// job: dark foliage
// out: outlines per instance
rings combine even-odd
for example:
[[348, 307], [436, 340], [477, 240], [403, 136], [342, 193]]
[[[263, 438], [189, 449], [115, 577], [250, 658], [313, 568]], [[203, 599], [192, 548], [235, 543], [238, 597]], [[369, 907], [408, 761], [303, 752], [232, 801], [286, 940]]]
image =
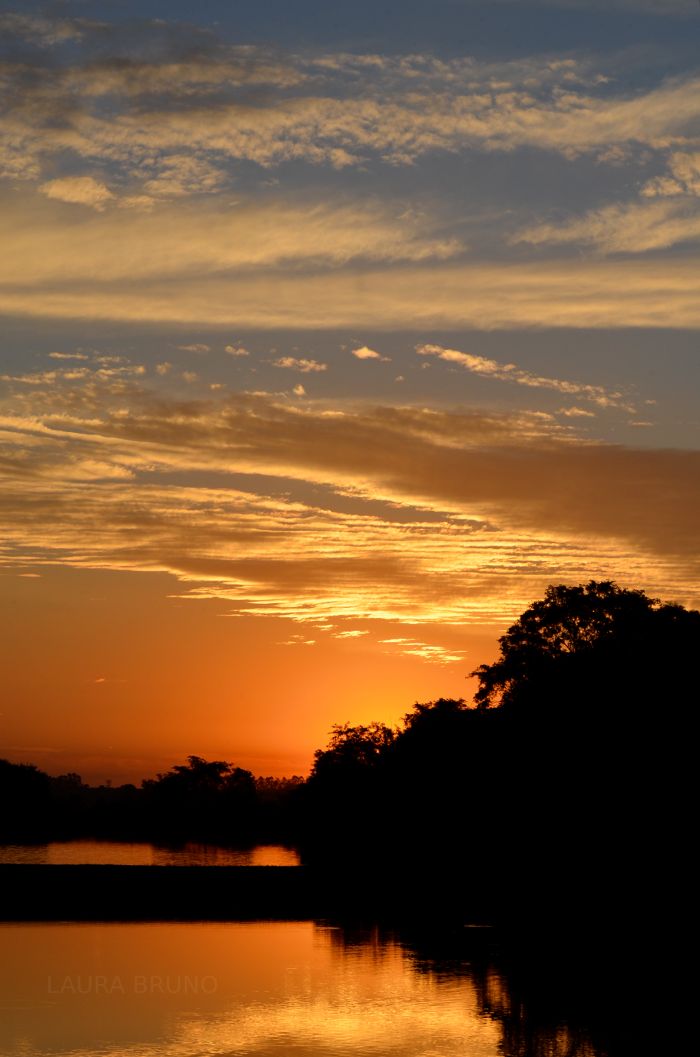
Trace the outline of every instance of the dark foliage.
[[376, 726], [336, 728], [327, 751], [319, 753], [308, 785], [305, 854], [311, 862], [337, 858], [350, 862], [368, 853], [384, 869], [440, 871], [471, 894], [517, 913], [525, 907], [557, 907], [571, 913], [585, 903], [600, 910], [626, 905], [632, 893], [683, 888], [690, 846], [692, 717], [697, 701], [697, 658], [700, 651], [700, 614], [650, 599], [641, 591], [626, 591], [609, 582], [593, 582], [581, 587], [552, 587], [502, 637], [500, 658], [476, 670], [480, 685], [472, 708], [451, 699], [416, 705], [397, 732]]
[[693, 722], [697, 701], [697, 658], [700, 653], [700, 614], [615, 585], [596, 581], [578, 587], [556, 586], [525, 611], [501, 639], [499, 659], [476, 670], [479, 686], [473, 706], [448, 698], [415, 705], [395, 731], [380, 723], [335, 726], [327, 748], [317, 751], [309, 780], [258, 779], [230, 763], [196, 758], [136, 787], [87, 787], [76, 774], [51, 778], [29, 765], [0, 764], [1, 839], [38, 840], [54, 837], [89, 836], [178, 841], [196, 839], [240, 844], [264, 840], [296, 842], [307, 862], [351, 868], [368, 863], [381, 875], [410, 873], [417, 881], [438, 871], [445, 884], [506, 913], [546, 907], [579, 913], [582, 905], [613, 910], [630, 902], [630, 892], [683, 892], [689, 872]]
[[174, 766], [168, 773], [158, 775], [157, 779], [144, 781], [142, 788], [142, 802], [149, 829], [167, 840], [240, 840], [244, 842], [253, 836], [256, 819], [257, 800], [253, 774], [223, 761], [207, 761], [197, 756], [189, 756], [187, 764]]
[[25, 764], [13, 764], [5, 760], [0, 760], [0, 840], [7, 842], [29, 840], [41, 840], [49, 829], [50, 799], [50, 778], [33, 765]]

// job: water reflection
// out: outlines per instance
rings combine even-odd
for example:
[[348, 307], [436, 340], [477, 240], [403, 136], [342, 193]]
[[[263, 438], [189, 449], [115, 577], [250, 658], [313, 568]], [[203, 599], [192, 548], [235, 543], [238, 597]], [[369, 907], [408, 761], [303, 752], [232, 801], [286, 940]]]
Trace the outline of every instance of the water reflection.
[[144, 842], [126, 842], [78, 840], [34, 845], [0, 845], [0, 863], [68, 865], [185, 866], [299, 866], [299, 856], [295, 850], [279, 845], [261, 845], [240, 849], [190, 842], [177, 847], [166, 847]]
[[432, 974], [417, 972], [400, 943], [385, 939], [345, 946], [335, 930], [304, 923], [231, 924], [29, 925], [1, 926], [0, 933], [4, 1014], [0, 1035], [0, 1052], [9, 1057], [52, 1055], [123, 1057], [137, 1054], [141, 1057], [280, 1053], [302, 1055], [339, 1054], [433, 1055], [472, 1054], [476, 1057], [496, 1057], [500, 1035], [497, 1025], [479, 1010], [476, 990], [467, 976], [441, 981]]
[[550, 939], [499, 936], [489, 928], [402, 929], [303, 922], [250, 923], [102, 924], [0, 924], [0, 984], [2, 991], [0, 1050], [4, 1057], [174, 1057], [283, 1054], [310, 1057], [351, 1054], [396, 1057], [497, 1057], [620, 1057], [643, 1052], [670, 1052], [666, 1046], [654, 1050], [651, 1027], [660, 996], [643, 988], [650, 969], [636, 956], [623, 962], [621, 949], [589, 947], [585, 958], [577, 947]]

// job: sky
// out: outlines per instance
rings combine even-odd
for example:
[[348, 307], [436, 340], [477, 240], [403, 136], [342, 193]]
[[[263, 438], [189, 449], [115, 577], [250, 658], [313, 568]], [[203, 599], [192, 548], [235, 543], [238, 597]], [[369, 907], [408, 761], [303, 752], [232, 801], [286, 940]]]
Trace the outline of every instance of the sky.
[[314, 0], [28, 2], [0, 5], [0, 316], [0, 756], [97, 781], [140, 780], [197, 753], [271, 775], [305, 774], [334, 723], [398, 722], [416, 701], [473, 694], [472, 670], [497, 656], [498, 636], [551, 584], [607, 579], [692, 607], [700, 605], [700, 371], [698, 366], [700, 198], [700, 3], [683, 0], [393, 0], [331, 4]]

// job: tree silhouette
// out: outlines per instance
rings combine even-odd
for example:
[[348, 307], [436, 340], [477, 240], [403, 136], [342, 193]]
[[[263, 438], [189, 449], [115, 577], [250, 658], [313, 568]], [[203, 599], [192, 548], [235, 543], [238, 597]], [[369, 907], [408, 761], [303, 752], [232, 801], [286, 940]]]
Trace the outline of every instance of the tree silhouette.
[[255, 782], [252, 773], [224, 761], [208, 761], [191, 754], [186, 765], [177, 765], [154, 780], [146, 780], [142, 784], [146, 810], [152, 832], [175, 839], [220, 839], [247, 838], [255, 822], [256, 798]]
[[50, 821], [50, 777], [31, 764], [15, 764], [3, 759], [0, 762], [0, 841], [40, 839], [49, 827]]
[[367, 725], [352, 726], [348, 723], [334, 725], [328, 747], [323, 750], [316, 750], [311, 777], [316, 779], [325, 778], [346, 780], [353, 775], [359, 775], [378, 765], [385, 751], [394, 740], [395, 731], [380, 722], [373, 722]]
[[614, 696], [616, 709], [628, 705], [638, 708], [646, 700], [686, 685], [700, 640], [700, 614], [674, 604], [663, 604], [640, 591], [623, 589], [611, 581], [592, 581], [583, 586], [552, 586], [547, 589], [544, 599], [531, 605], [500, 639], [500, 657], [495, 663], [482, 665], [470, 674], [478, 677], [480, 684], [474, 698], [477, 709], [500, 707], [507, 710], [534, 709], [551, 702], [563, 711], [586, 695], [587, 707], [592, 708], [603, 701], [610, 705]]
[[504, 722], [499, 747], [507, 772], [505, 789], [510, 810], [508, 840], [513, 858], [528, 863], [541, 888], [555, 894], [558, 873], [548, 876], [536, 866], [549, 858], [564, 873], [576, 876], [578, 891], [589, 890], [601, 902], [616, 892], [621, 901], [632, 886], [655, 884], [662, 891], [672, 875], [679, 881], [688, 844], [690, 791], [691, 702], [697, 701], [697, 658], [700, 652], [700, 613], [648, 597], [643, 591], [622, 589], [611, 581], [591, 582], [582, 586], [553, 586], [512, 625], [500, 640], [501, 655], [493, 664], [477, 667], [476, 707], [483, 715], [500, 715]]

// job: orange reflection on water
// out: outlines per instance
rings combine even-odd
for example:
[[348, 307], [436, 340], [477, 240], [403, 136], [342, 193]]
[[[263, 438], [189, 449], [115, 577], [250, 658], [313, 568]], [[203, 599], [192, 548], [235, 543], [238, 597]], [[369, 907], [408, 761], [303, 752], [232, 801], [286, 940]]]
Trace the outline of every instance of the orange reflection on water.
[[14, 863], [68, 865], [118, 865], [129, 866], [140, 865], [151, 866], [299, 866], [299, 856], [295, 850], [279, 845], [259, 845], [241, 849], [191, 842], [175, 847], [166, 847], [144, 842], [128, 842], [77, 840], [35, 845], [0, 845], [0, 863]]
[[98, 1052], [106, 1057], [137, 1057], [243, 1054], [293, 1053], [306, 1056], [331, 1053], [416, 1055], [469, 1053], [475, 1057], [496, 1057], [500, 1031], [492, 1021], [480, 1015], [472, 983], [460, 976], [446, 982], [416, 971], [397, 943], [361, 945], [346, 949], [332, 942], [333, 931], [304, 923], [153, 924], [28, 924], [0, 926], [1, 978], [5, 1015], [0, 1032], [0, 1051], [7, 1057], [88, 1057]]

